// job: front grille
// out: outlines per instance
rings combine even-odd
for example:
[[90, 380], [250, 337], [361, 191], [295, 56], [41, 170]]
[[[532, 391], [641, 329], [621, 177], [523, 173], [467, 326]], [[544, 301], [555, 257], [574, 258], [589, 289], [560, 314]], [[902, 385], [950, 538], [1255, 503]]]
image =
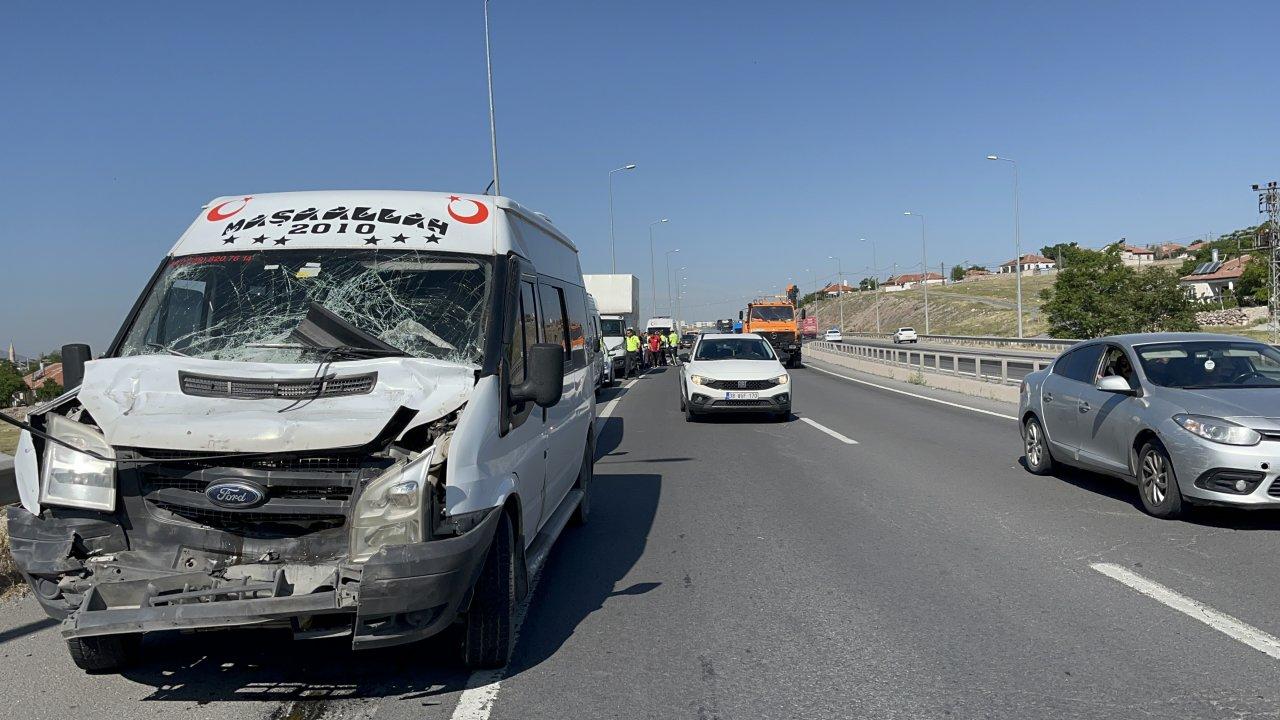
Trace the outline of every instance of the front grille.
[[324, 378], [313, 378], [282, 380], [220, 377], [184, 372], [179, 373], [180, 385], [183, 393], [191, 396], [239, 399], [265, 399], [272, 398], [291, 399], [324, 398], [366, 394], [372, 391], [377, 379], [377, 373]]
[[[168, 520], [250, 535], [296, 536], [320, 530], [343, 527], [353, 498], [360, 487], [383, 473], [393, 462], [390, 458], [375, 458], [364, 454], [334, 453], [283, 454], [202, 459], [209, 453], [144, 449], [120, 449], [119, 457], [136, 462], [122, 464], [122, 471], [131, 473], [136, 480], [138, 491], [150, 512]], [[211, 483], [235, 480], [253, 482], [266, 490], [266, 500], [257, 506], [245, 509], [225, 509], [212, 506], [204, 492]], [[165, 462], [147, 462], [150, 458]]]
[[762, 390], [774, 387], [776, 386], [776, 381], [769, 379], [764, 380], [748, 380], [744, 381], [734, 380], [709, 380], [705, 382], [706, 387], [722, 390]]
[[772, 402], [768, 400], [739, 400], [736, 399], [732, 400], [718, 400], [713, 403], [715, 406], [730, 407], [758, 407], [773, 406]]

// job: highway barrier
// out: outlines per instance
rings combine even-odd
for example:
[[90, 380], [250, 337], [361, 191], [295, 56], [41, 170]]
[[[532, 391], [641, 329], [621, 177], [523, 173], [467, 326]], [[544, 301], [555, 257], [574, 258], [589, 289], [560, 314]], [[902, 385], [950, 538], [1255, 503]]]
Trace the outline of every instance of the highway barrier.
[[984, 382], [1005, 385], [1017, 385], [1025, 375], [1048, 366], [1052, 361], [1052, 356], [1036, 357], [987, 354], [972, 349], [949, 352], [906, 345], [889, 347], [846, 339], [843, 343], [820, 341], [809, 343], [806, 347], [875, 363], [894, 366], [920, 372], [937, 373]]
[[[1042, 350], [1058, 353], [1081, 341], [1077, 339], [1051, 338], [1042, 337], [1018, 338], [999, 336], [975, 336], [919, 334], [920, 342], [929, 342], [979, 347], [983, 346], [1001, 348], [1015, 348], [1031, 350]], [[888, 340], [892, 339], [892, 333], [852, 332], [845, 332], [844, 337], [849, 337]]]

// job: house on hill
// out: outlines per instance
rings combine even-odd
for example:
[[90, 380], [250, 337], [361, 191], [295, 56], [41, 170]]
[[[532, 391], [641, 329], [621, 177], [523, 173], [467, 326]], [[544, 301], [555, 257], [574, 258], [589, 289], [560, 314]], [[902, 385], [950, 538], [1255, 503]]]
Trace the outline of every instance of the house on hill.
[[[1027, 275], [1039, 274], [1056, 268], [1056, 262], [1049, 258], [1036, 254], [1024, 254], [1020, 259], [1022, 274]], [[1015, 258], [1002, 263], [997, 270], [1002, 274], [1011, 274], [1016, 272], [1019, 259]]]
[[1225, 295], [1234, 293], [1236, 285], [1239, 281], [1251, 257], [1250, 255], [1243, 255], [1239, 257], [1220, 262], [1216, 260], [1203, 263], [1196, 267], [1193, 273], [1180, 278], [1180, 285], [1195, 299], [1205, 302], [1217, 301]]

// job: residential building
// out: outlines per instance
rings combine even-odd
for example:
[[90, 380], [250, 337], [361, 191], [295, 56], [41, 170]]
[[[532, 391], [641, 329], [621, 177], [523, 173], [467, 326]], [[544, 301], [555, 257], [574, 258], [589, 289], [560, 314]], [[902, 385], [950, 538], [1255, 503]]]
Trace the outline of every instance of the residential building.
[[897, 290], [905, 290], [921, 286], [923, 284], [944, 284], [944, 279], [941, 274], [934, 272], [922, 273], [911, 273], [890, 277], [882, 289], [885, 291], [890, 292]]
[[857, 292], [859, 287], [846, 282], [841, 283], [831, 283], [820, 291], [828, 296], [837, 296], [843, 293]]
[[[1022, 274], [1027, 275], [1039, 274], [1056, 268], [1056, 262], [1049, 258], [1036, 254], [1025, 254], [1020, 258], [1021, 262]], [[1018, 259], [1011, 259], [1001, 264], [997, 271], [1002, 274], [1011, 274], [1017, 272]]]
[[1126, 244], [1120, 244], [1120, 258], [1125, 265], [1138, 266], [1152, 263], [1155, 259], [1155, 255], [1154, 251], [1148, 248], [1142, 248]]
[[1194, 272], [1181, 278], [1179, 283], [1193, 298], [1206, 302], [1214, 301], [1233, 293], [1250, 259], [1251, 255], [1243, 255], [1239, 257], [1220, 262], [1214, 261], [1203, 263], [1196, 268]]

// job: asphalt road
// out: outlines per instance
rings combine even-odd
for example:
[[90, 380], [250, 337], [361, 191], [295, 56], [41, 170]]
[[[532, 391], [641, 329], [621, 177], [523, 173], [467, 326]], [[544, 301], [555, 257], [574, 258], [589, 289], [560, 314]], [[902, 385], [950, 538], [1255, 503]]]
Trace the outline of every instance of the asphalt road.
[[546, 564], [527, 610], [513, 666], [476, 704], [478, 681], [450, 668], [444, 641], [352, 656], [340, 643], [304, 644], [253, 634], [148, 639], [146, 663], [122, 676], [84, 676], [72, 667], [54, 629], [28, 599], [0, 606], [0, 661], [5, 662], [5, 694], [15, 718], [62, 718], [73, 716], [289, 718], [998, 718], [1275, 717], [1280, 706], [1276, 659], [1093, 570], [1095, 562], [1118, 565], [1272, 635], [1278, 635], [1280, 515], [1202, 512], [1189, 522], [1162, 522], [1141, 514], [1129, 485], [1076, 471], [1041, 479], [1022, 470], [1016, 425], [1001, 406], [859, 375], [859, 380], [987, 410], [981, 413], [828, 375], [813, 365], [793, 372], [796, 416], [786, 423], [735, 417], [688, 425], [677, 410], [675, 371], [653, 372], [624, 391], [602, 428], [591, 524], [566, 531]]

